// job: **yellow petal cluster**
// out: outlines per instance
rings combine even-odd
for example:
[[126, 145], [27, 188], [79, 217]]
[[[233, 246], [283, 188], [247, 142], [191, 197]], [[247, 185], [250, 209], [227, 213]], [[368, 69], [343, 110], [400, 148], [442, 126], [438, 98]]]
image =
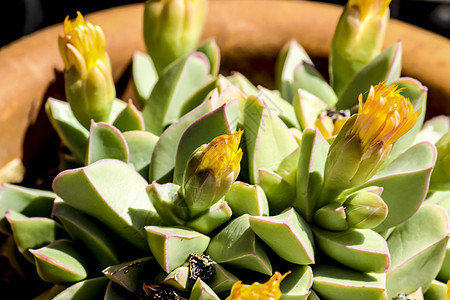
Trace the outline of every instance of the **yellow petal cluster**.
[[359, 109], [356, 121], [352, 129], [352, 134], [357, 134], [362, 144], [363, 152], [372, 146], [378, 143], [382, 143], [383, 147], [386, 148], [402, 136], [414, 126], [421, 111], [421, 106], [417, 111], [413, 113], [413, 106], [409, 100], [399, 93], [403, 90], [396, 85], [387, 86], [385, 81], [371, 88], [369, 94], [365, 103], [362, 102], [362, 94], [359, 95]]
[[280, 290], [280, 284], [284, 277], [288, 275], [290, 271], [282, 275], [278, 271], [265, 283], [261, 284], [261, 283], [256, 282], [251, 285], [246, 285], [239, 281], [235, 283], [232, 287], [230, 296], [229, 300], [279, 300], [282, 294]]
[[353, 6], [358, 8], [360, 12], [360, 20], [362, 21], [366, 19], [366, 17], [372, 14], [379, 14], [380, 17], [383, 16], [391, 1], [392, 0], [349, 0], [348, 4], [348, 8]]
[[447, 283], [446, 288], [447, 286], [447, 291], [446, 293], [445, 300], [450, 300], [450, 280], [448, 280]]
[[205, 153], [197, 170], [199, 171], [206, 170], [211, 170], [216, 178], [220, 177], [227, 169], [236, 170], [240, 163], [242, 156], [242, 150], [239, 146], [240, 141], [243, 131], [240, 130], [230, 135], [222, 135], [213, 139], [204, 150]]
[[66, 18], [64, 22], [64, 36], [59, 36], [58, 42], [59, 50], [65, 65], [65, 69], [70, 69], [72, 66], [76, 68], [79, 74], [86, 74], [86, 72], [96, 66], [99, 62], [104, 63], [106, 56], [106, 44], [104, 34], [100, 27], [85, 21], [81, 13], [78, 11], [76, 19], [71, 21], [68, 16]]

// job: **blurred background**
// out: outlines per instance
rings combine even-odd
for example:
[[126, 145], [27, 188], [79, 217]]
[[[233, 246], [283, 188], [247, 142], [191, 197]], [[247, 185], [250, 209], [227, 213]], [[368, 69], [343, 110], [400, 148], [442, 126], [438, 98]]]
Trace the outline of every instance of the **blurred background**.
[[[0, 9], [3, 13], [4, 17], [0, 19], [1, 24], [0, 37], [0, 47], [9, 43], [25, 35], [50, 25], [62, 22], [67, 14], [72, 18], [76, 16], [77, 10], [84, 14], [116, 6], [134, 3], [143, 2], [142, 0], [46, 0], [14, 0], [12, 1], [2, 1], [0, 5]], [[410, 23], [429, 30], [444, 36], [450, 39], [450, 0], [392, 0], [390, 7], [391, 9], [391, 17], [397, 19]], [[322, 0], [322, 2], [343, 5], [348, 1], [344, 0]], [[5, 17], [7, 14], [9, 18]]]

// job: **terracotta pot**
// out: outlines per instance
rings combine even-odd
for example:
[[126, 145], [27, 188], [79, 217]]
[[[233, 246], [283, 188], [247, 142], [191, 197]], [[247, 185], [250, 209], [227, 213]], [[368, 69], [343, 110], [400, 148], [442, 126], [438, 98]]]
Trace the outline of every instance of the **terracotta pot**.
[[[342, 7], [333, 5], [306, 1], [232, 0], [230, 1], [211, 1], [203, 38], [215, 37], [222, 54], [222, 70], [225, 74], [233, 70], [240, 71], [256, 83], [273, 88], [272, 77], [275, 59], [282, 45], [294, 37], [307, 51], [325, 75], [330, 42]], [[64, 98], [61, 70], [63, 66], [57, 47], [57, 36], [62, 33], [62, 25], [58, 24], [47, 28], [16, 41], [0, 49], [0, 127], [2, 131], [0, 138], [0, 168], [6, 165], [3, 169], [15, 169], [19, 164], [9, 163], [24, 160], [26, 167], [38, 169], [51, 162], [54, 153], [43, 146], [50, 141], [56, 150], [57, 139], [42, 110], [42, 104], [48, 96]], [[401, 39], [403, 48], [403, 75], [416, 78], [429, 88], [429, 104], [427, 117], [439, 114], [450, 114], [450, 52], [450, 40], [410, 25], [392, 19], [387, 29], [386, 46]], [[125, 90], [132, 55], [135, 50], [145, 51], [142, 36], [142, 24], [143, 4], [136, 4], [111, 9], [87, 15], [86, 19], [103, 27], [107, 41], [107, 50], [111, 57], [114, 76], [118, 83], [118, 95]], [[38, 155], [43, 153], [52, 155], [41, 156], [37, 163], [32, 163]], [[3, 175], [0, 170], [0, 182]]]

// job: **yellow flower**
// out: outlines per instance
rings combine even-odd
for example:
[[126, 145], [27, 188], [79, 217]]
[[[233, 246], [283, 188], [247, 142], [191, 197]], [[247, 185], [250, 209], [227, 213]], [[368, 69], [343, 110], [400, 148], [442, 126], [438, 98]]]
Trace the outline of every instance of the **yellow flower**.
[[77, 18], [71, 22], [67, 16], [64, 22], [64, 36], [59, 36], [58, 41], [59, 50], [65, 66], [65, 86], [66, 96], [72, 111], [79, 122], [86, 128], [90, 128], [91, 119], [97, 122], [109, 122], [110, 113], [116, 94], [109, 57], [106, 52], [105, 43], [105, 37], [100, 27], [84, 21], [83, 16], [78, 12]]
[[421, 111], [421, 106], [417, 111], [413, 113], [413, 107], [409, 99], [404, 97], [400, 93], [403, 89], [398, 89], [398, 85], [386, 86], [386, 82], [383, 82], [371, 88], [365, 104], [362, 103], [362, 95], [359, 96], [359, 109], [357, 118], [352, 130], [351, 134], [357, 134], [362, 144], [364, 153], [372, 146], [380, 142], [385, 149], [402, 136], [414, 126]]
[[380, 18], [381, 17], [383, 16], [391, 1], [392, 0], [349, 0], [347, 6], [350, 7], [354, 6], [358, 8], [360, 13], [360, 20], [363, 21], [370, 15], [373, 14], [378, 14]]
[[280, 284], [283, 279], [290, 273], [290, 271], [282, 275], [277, 271], [267, 282], [263, 284], [256, 282], [251, 285], [246, 285], [239, 281], [235, 283], [232, 287], [230, 296], [229, 300], [279, 300], [282, 294], [280, 290]]
[[242, 156], [242, 151], [239, 147], [241, 136], [243, 132], [240, 130], [230, 135], [222, 135], [215, 138], [207, 145], [205, 144], [196, 149], [191, 155], [186, 166], [183, 177], [183, 194], [187, 207], [189, 207], [191, 215], [200, 213], [221, 199], [228, 191], [240, 172], [240, 163]]
[[446, 293], [445, 300], [450, 300], [450, 280], [448, 280], [447, 283], [447, 291]]
[[84, 74], [98, 64], [99, 61], [104, 63], [106, 59], [106, 44], [104, 34], [100, 27], [85, 21], [81, 13], [78, 11], [76, 20], [70, 21], [68, 15], [64, 22], [64, 36], [59, 36], [58, 42], [60, 53], [64, 62], [66, 70], [74, 66], [80, 74]]
[[235, 170], [239, 165], [243, 154], [241, 148], [238, 149], [241, 137], [243, 131], [240, 130], [231, 135], [222, 135], [214, 138], [204, 150], [205, 153], [202, 159], [198, 168], [198, 171], [207, 170], [211, 170], [216, 178], [220, 177], [228, 168]]

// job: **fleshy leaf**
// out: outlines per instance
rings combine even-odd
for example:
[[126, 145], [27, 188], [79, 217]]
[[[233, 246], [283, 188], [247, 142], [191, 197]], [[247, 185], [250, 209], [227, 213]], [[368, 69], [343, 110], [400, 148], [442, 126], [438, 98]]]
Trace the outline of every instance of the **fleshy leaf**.
[[232, 210], [226, 201], [220, 200], [209, 208], [207, 212], [197, 218], [186, 223], [186, 226], [204, 234], [208, 234], [215, 229], [230, 219], [233, 214]]
[[178, 290], [185, 291], [187, 291], [193, 284], [192, 280], [189, 275], [189, 267], [187, 266], [182, 266], [175, 269], [168, 274], [164, 272], [163, 274], [162, 272], [163, 277], [159, 281], [158, 277], [156, 277], [161, 284], [168, 285], [173, 287]]
[[364, 96], [372, 84], [375, 85], [383, 81], [387, 81], [389, 85], [393, 81], [399, 78], [401, 69], [401, 55], [402, 51], [401, 42], [398, 42], [386, 49], [359, 71], [345, 88], [339, 97], [335, 107], [339, 110], [344, 109], [350, 109], [358, 103], [358, 96], [361, 92]]
[[7, 221], [3, 218], [7, 210], [12, 210], [29, 217], [50, 217], [53, 205], [53, 202], [56, 197], [55, 193], [34, 189], [28, 188], [16, 185], [6, 184], [0, 185], [0, 232], [9, 233], [9, 226], [6, 226]]
[[65, 171], [59, 174], [53, 182], [53, 189], [57, 195], [70, 205], [96, 218], [101, 221], [126, 240], [142, 249], [148, 249], [143, 228], [145, 225], [154, 224], [160, 220], [147, 197], [146, 188], [148, 184], [137, 172], [125, 163], [115, 160], [101, 160], [87, 167]]
[[158, 79], [158, 75], [151, 58], [147, 53], [137, 51], [133, 54], [132, 63], [132, 70], [133, 80], [134, 86], [139, 104], [141, 108], [144, 106], [145, 102], [149, 97], [153, 88], [156, 83]]
[[223, 134], [230, 134], [235, 132], [238, 119], [238, 99], [234, 99], [229, 101], [213, 111], [204, 115], [190, 125], [183, 134], [178, 145], [178, 146], [174, 171], [174, 178], [173, 182], [177, 184], [182, 184], [184, 172], [187, 163], [190, 156], [193, 151], [203, 144], [207, 144], [216, 137]]
[[232, 289], [233, 284], [239, 280], [238, 278], [228, 271], [222, 266], [221, 265], [216, 263], [214, 266], [215, 271], [213, 276], [209, 282], [209, 286], [217, 293], [221, 293]]
[[300, 150], [300, 157], [298, 161], [297, 176], [297, 194], [294, 205], [298, 212], [302, 214], [306, 221], [311, 222], [313, 213], [315, 209], [319, 208], [317, 203], [321, 192], [324, 174], [324, 168], [326, 159], [330, 145], [328, 143], [323, 137], [318, 129], [307, 129], [303, 132]]
[[127, 102], [127, 105], [121, 112], [114, 121], [113, 125], [122, 132], [137, 130], [144, 130], [145, 128], [144, 120], [141, 113], [134, 105], [131, 99]]
[[87, 277], [87, 266], [81, 254], [74, 248], [74, 243], [68, 240], [58, 240], [46, 246], [38, 249], [30, 249], [30, 251], [34, 257], [37, 271], [42, 280], [58, 284], [81, 281]]
[[47, 115], [54, 129], [55, 129], [64, 145], [70, 150], [80, 163], [84, 163], [88, 144], [89, 131], [81, 125], [72, 113], [69, 103], [64, 101], [58, 100], [53, 98], [49, 98], [45, 105]]
[[162, 133], [165, 127], [175, 122], [180, 116], [181, 108], [186, 100], [199, 88], [205, 83], [209, 70], [209, 62], [204, 54], [198, 52], [194, 52], [189, 55], [181, 58], [170, 65], [165, 69], [156, 83], [150, 96], [146, 103], [142, 112], [144, 117], [146, 130], [158, 135]]
[[269, 209], [267, 199], [265, 194], [261, 187], [257, 185], [250, 185], [244, 182], [237, 181], [232, 184], [230, 189], [225, 196], [225, 201], [227, 201], [233, 211], [233, 216], [238, 216], [246, 214], [257, 216], [267, 216], [269, 213]]
[[205, 114], [211, 112], [214, 108], [213, 98], [209, 98], [200, 105], [174, 123], [162, 133], [154, 149], [152, 156], [152, 162], [150, 165], [149, 176], [150, 180], [154, 180], [159, 182], [170, 174], [175, 165], [177, 150], [181, 137], [189, 126]]
[[110, 265], [120, 263], [116, 252], [116, 248], [111, 240], [104, 230], [102, 230], [100, 224], [89, 216], [84, 214], [60, 200], [55, 202], [53, 213], [61, 222], [66, 230], [73, 239], [73, 240], [82, 244], [94, 255], [100, 267], [104, 268]]
[[122, 286], [131, 292], [135, 292], [142, 287], [139, 284], [141, 280], [145, 277], [149, 276], [149, 271], [156, 266], [151, 265], [154, 261], [153, 257], [145, 257], [132, 261], [114, 265], [108, 267], [102, 271], [105, 276], [111, 280]]
[[287, 181], [277, 174], [261, 168], [258, 171], [258, 177], [257, 184], [261, 186], [264, 192], [267, 197], [271, 214], [275, 214], [279, 213], [287, 207], [291, 206], [293, 201], [295, 197], [295, 187], [292, 187]]
[[327, 231], [314, 227], [313, 231], [318, 245], [325, 254], [346, 266], [362, 272], [369, 272], [382, 273], [386, 271], [390, 263], [390, 257], [388, 248], [385, 240], [377, 233], [370, 229], [351, 229], [341, 232], [337, 232]]
[[280, 300], [286, 300], [290, 299], [297, 300], [304, 300], [309, 299], [310, 289], [312, 285], [313, 281], [313, 273], [311, 267], [307, 266], [298, 266], [292, 269], [290, 275], [289, 273], [285, 279], [281, 282], [280, 289], [283, 294]]
[[158, 137], [157, 137], [149, 132], [143, 131], [130, 131], [123, 134], [127, 144], [129, 152], [129, 164], [145, 178], [148, 176], [148, 169], [151, 161], [153, 150], [158, 141]]
[[344, 231], [348, 229], [348, 226], [346, 218], [345, 208], [338, 202], [334, 201], [322, 207], [315, 212], [313, 216], [314, 222], [319, 226], [324, 229], [332, 231]]
[[106, 300], [127, 300], [133, 298], [134, 294], [130, 292], [118, 284], [112, 281], [110, 281], [107, 286], [105, 294], [103, 299]]
[[89, 141], [86, 160], [86, 165], [89, 165], [99, 160], [108, 158], [120, 160], [128, 164], [129, 154], [128, 146], [122, 133], [115, 127], [106, 123], [99, 123], [91, 122]]
[[390, 298], [400, 293], [410, 293], [421, 287], [426, 290], [438, 273], [444, 257], [447, 243], [449, 238], [449, 223], [448, 216], [443, 208], [433, 204], [423, 204], [415, 215], [397, 227], [389, 237], [387, 241], [391, 256], [391, 266], [387, 272], [387, 278], [386, 287]]
[[307, 53], [299, 43], [294, 40], [292, 40], [285, 44], [278, 55], [276, 63], [276, 72], [275, 76], [277, 89], [281, 92], [282, 97], [291, 103], [294, 96], [295, 90], [293, 87], [294, 75], [294, 71], [297, 66], [303, 62], [313, 64]]
[[436, 280], [433, 280], [426, 292], [425, 291], [424, 298], [426, 300], [440, 300], [445, 299], [446, 292], [447, 292], [446, 284]]
[[287, 127], [292, 128], [290, 127], [300, 128], [293, 106], [288, 102], [277, 95], [272, 91], [265, 88], [261, 86], [258, 86], [259, 93], [258, 96], [259, 99], [264, 102], [267, 107], [285, 123]]
[[192, 289], [191, 294], [189, 298], [189, 300], [220, 300], [220, 299], [214, 291], [204, 282], [199, 278], [200, 279], [197, 279]]
[[207, 250], [206, 254], [210, 256], [213, 261], [220, 263], [226, 263], [231, 265], [256, 271], [268, 275], [272, 275], [272, 266], [263, 248], [257, 240], [255, 235], [250, 227], [249, 219], [249, 215], [242, 215], [232, 221], [214, 237], [213, 237]]
[[364, 187], [374, 186], [383, 187], [382, 198], [388, 207], [388, 214], [386, 219], [378, 226], [374, 230], [380, 232], [388, 228], [398, 225], [414, 214], [423, 201], [427, 193], [431, 170], [435, 162], [436, 156], [436, 152], [435, 147], [431, 144], [425, 142], [416, 145], [410, 148], [394, 160], [381, 171], [376, 174], [375, 177], [355, 189], [355, 191]]
[[315, 128], [315, 123], [319, 116], [321, 112], [326, 110], [328, 108], [327, 104], [320, 99], [316, 96], [305, 90], [299, 89], [294, 95], [292, 104], [298, 121], [302, 129], [311, 128]]
[[184, 264], [190, 254], [200, 254], [204, 252], [208, 246], [210, 239], [209, 237], [187, 228], [175, 227], [147, 226], [145, 228], [147, 234], [148, 244], [155, 258], [164, 271], [169, 272]]
[[108, 279], [104, 277], [97, 277], [99, 278], [88, 279], [74, 284], [55, 296], [52, 300], [63, 300], [67, 299], [78, 300], [94, 300], [103, 297], [108, 281]]
[[383, 273], [379, 274], [375, 273], [362, 273], [346, 269], [342, 269], [334, 266], [319, 265], [312, 268], [314, 276], [312, 287], [321, 299], [346, 300], [353, 299], [376, 300], [382, 299], [386, 300], [385, 285], [386, 275]]
[[243, 91], [246, 96], [255, 95], [259, 93], [258, 89], [242, 74], [236, 71], [232, 73], [232, 75], [227, 77], [227, 79], [240, 89], [242, 91]]
[[[180, 116], [183, 116], [187, 114], [203, 103], [206, 100], [212, 97], [218, 97], [218, 90], [217, 90], [219, 83], [219, 78], [215, 78], [205, 83], [202, 87], [201, 87], [194, 92], [184, 103], [181, 109]], [[213, 93], [217, 93], [214, 96]]]
[[309, 226], [292, 207], [291, 209], [279, 215], [266, 217], [250, 216], [249, 220], [251, 228], [259, 238], [260, 238], [280, 257], [290, 262], [303, 265], [314, 264], [314, 259], [315, 253], [313, 241], [313, 236]]
[[271, 171], [276, 170], [283, 159], [295, 150], [298, 146], [296, 141], [286, 126], [262, 101], [255, 97], [251, 96], [246, 100], [244, 123], [244, 135], [248, 154], [249, 176], [249, 180], [250, 184], [256, 184], [258, 175], [258, 169], [261, 168]]
[[29, 261], [34, 262], [33, 256], [28, 250], [38, 248], [45, 246], [59, 238], [62, 238], [67, 236], [62, 226], [53, 220], [48, 218], [36, 217], [29, 218], [17, 212], [11, 210], [5, 211], [5, 216], [9, 223], [10, 224], [14, 240], [18, 249]]
[[303, 89], [316, 96], [330, 107], [333, 107], [337, 101], [337, 97], [335, 93], [331, 87], [311, 62], [304, 61], [297, 65], [294, 71], [294, 76], [292, 86], [294, 94], [298, 89]]
[[210, 67], [210, 72], [209, 70], [210, 75], [215, 76], [217, 76], [219, 72], [221, 56], [220, 55], [220, 49], [217, 44], [214, 38], [212, 38], [207, 40], [197, 48], [197, 51], [202, 53], [205, 54], [209, 61]]

